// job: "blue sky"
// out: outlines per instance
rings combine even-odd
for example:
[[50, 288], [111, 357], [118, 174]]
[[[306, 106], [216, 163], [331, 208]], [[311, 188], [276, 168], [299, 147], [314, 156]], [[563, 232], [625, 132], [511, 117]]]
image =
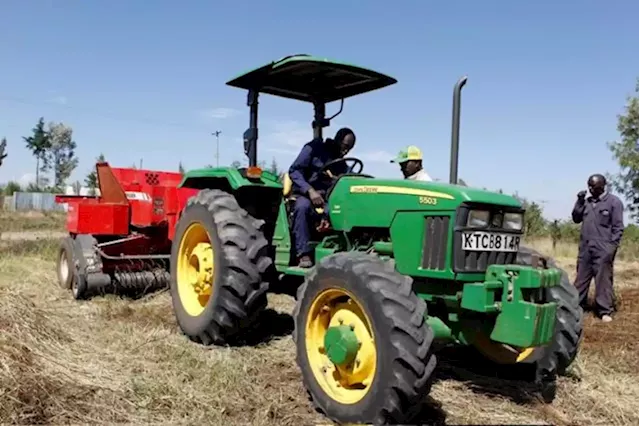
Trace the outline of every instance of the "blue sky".
[[[396, 85], [345, 101], [345, 110], [326, 132], [332, 134], [344, 124], [354, 129], [359, 139], [353, 154], [364, 159], [365, 171], [379, 176], [400, 176], [399, 170], [387, 160], [405, 144], [418, 144], [425, 153], [425, 168], [434, 178], [448, 179], [452, 86], [465, 73], [470, 78], [463, 92], [459, 175], [471, 185], [514, 192], [544, 203], [548, 217], [568, 218], [577, 191], [583, 189], [589, 173], [617, 171], [605, 142], [618, 138], [616, 116], [633, 90], [638, 72], [638, 2], [629, 0], [593, 1], [411, 1], [393, 2], [386, 1], [326, 0], [321, 5], [297, 1], [245, 1], [5, 0], [0, 3], [0, 135], [7, 136], [9, 157], [0, 169], [0, 182], [29, 179], [34, 173], [35, 161], [22, 142], [39, 117], [73, 126], [80, 164], [71, 178], [82, 180], [101, 151], [113, 166], [128, 166], [142, 158], [144, 168], [177, 170], [180, 160], [187, 169], [215, 163], [215, 140], [210, 133], [220, 129], [220, 164], [244, 159], [240, 138], [248, 123], [245, 93], [223, 84], [241, 72], [289, 54], [307, 53], [355, 63], [392, 75], [400, 81]], [[311, 138], [311, 106], [265, 95], [261, 99], [259, 158], [269, 161], [274, 156], [283, 168], [288, 167], [300, 146]]]

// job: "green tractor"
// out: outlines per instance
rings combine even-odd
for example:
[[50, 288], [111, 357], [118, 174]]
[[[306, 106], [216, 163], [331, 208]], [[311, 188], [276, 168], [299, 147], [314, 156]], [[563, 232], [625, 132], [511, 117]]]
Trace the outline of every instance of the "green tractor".
[[180, 186], [199, 190], [182, 211], [176, 229], [171, 258], [171, 292], [178, 325], [189, 338], [203, 344], [229, 344], [241, 338], [258, 320], [267, 303], [266, 292], [289, 288], [296, 296], [294, 340], [303, 381], [315, 408], [336, 422], [403, 423], [416, 417], [429, 390], [436, 365], [435, 342], [469, 346], [488, 362], [536, 371], [531, 377], [550, 401], [555, 396], [555, 379], [574, 361], [582, 336], [582, 313], [576, 292], [564, 272], [538, 253], [522, 246], [524, 209], [516, 199], [503, 194], [457, 185], [460, 94], [467, 77], [460, 79], [454, 89], [452, 144], [449, 183], [374, 178], [362, 173], [363, 161], [352, 158], [339, 160], [352, 163], [349, 173], [335, 177], [326, 198], [331, 228], [315, 235], [315, 267], [304, 269], [296, 266], [290, 229], [291, 184], [286, 175], [282, 185], [277, 177], [257, 166], [258, 93], [264, 93], [311, 103], [314, 108], [313, 135], [319, 139], [330, 122], [325, 113], [326, 103], [341, 101], [339, 113], [346, 98], [392, 85], [397, 80], [374, 71], [348, 64], [306, 55], [294, 55], [279, 60], [232, 79], [227, 85], [248, 90], [249, 128], [244, 135], [244, 149], [249, 161], [248, 167], [201, 169], [187, 172]]

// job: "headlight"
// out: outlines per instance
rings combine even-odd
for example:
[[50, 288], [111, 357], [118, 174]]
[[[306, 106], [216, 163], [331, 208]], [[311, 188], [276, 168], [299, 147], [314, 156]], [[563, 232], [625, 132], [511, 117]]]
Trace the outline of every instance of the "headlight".
[[523, 214], [517, 213], [507, 213], [504, 215], [503, 226], [505, 229], [518, 231], [522, 230], [523, 226]]
[[489, 218], [490, 214], [489, 211], [475, 210], [470, 210], [467, 221], [467, 226], [474, 227], [486, 227], [489, 222]]

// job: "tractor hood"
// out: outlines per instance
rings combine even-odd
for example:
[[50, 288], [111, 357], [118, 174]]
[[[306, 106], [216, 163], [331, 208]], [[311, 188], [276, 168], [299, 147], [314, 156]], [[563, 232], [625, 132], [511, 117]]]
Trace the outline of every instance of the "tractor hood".
[[[518, 208], [522, 206], [518, 200], [511, 196], [481, 189], [447, 183], [392, 179], [368, 179], [374, 182], [361, 184], [378, 188], [383, 192], [387, 191], [391, 188], [403, 188], [405, 192], [412, 196], [415, 191], [419, 196], [422, 191], [426, 196], [428, 192], [433, 192], [433, 196], [438, 198], [459, 200], [459, 202], [467, 202], [484, 203]], [[403, 190], [397, 189], [397, 193], [402, 194]]]
[[477, 188], [438, 182], [430, 182], [396, 179], [370, 179], [355, 177], [345, 177], [339, 181], [333, 192], [337, 194], [345, 191], [351, 194], [385, 194], [389, 195], [417, 197], [422, 196], [435, 198], [439, 200], [455, 200], [457, 204], [464, 202], [484, 203], [518, 208], [522, 207], [520, 202], [511, 196]]
[[445, 183], [416, 181], [399, 179], [375, 179], [350, 176], [339, 180], [332, 191], [329, 198], [329, 211], [332, 223], [337, 229], [347, 230], [353, 227], [384, 227], [389, 226], [398, 212], [425, 211], [454, 212], [462, 203], [487, 204], [510, 208], [521, 209], [522, 205], [514, 197], [481, 189]]

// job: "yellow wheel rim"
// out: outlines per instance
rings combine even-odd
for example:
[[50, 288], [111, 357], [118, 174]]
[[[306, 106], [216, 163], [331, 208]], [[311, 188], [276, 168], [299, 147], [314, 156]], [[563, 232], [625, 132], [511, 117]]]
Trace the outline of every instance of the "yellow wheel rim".
[[505, 345], [491, 340], [485, 335], [479, 332], [474, 341], [474, 346], [485, 356], [496, 363], [503, 364], [514, 364], [524, 362], [531, 358], [538, 347], [528, 347], [524, 348]]
[[[371, 322], [362, 307], [351, 293], [345, 290], [333, 288], [322, 291], [317, 295], [311, 305], [307, 318], [305, 330], [305, 338], [306, 350], [309, 365], [317, 382], [326, 394], [336, 401], [343, 404], [354, 404], [361, 400], [368, 392], [375, 376], [377, 358], [376, 343]], [[325, 335], [330, 327], [346, 326], [350, 327], [358, 341], [358, 348], [355, 360], [347, 365], [335, 365], [328, 357], [325, 350]]]
[[191, 223], [182, 236], [178, 250], [176, 272], [178, 293], [183, 307], [190, 316], [198, 316], [203, 312], [213, 292], [213, 279], [215, 270], [214, 259], [214, 251], [208, 234], [205, 228], [200, 223]]

